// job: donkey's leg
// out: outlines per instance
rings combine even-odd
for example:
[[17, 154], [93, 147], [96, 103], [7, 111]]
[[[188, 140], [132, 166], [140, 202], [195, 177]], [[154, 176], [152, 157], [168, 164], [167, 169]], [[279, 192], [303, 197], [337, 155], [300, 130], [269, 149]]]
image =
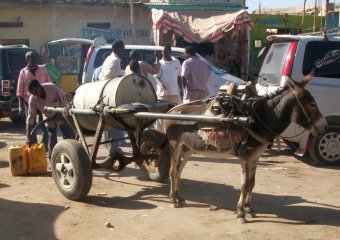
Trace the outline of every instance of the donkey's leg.
[[179, 158], [179, 162], [177, 171], [176, 188], [176, 197], [178, 202], [178, 206], [182, 207], [186, 205], [185, 200], [182, 195], [181, 192], [181, 187], [180, 180], [181, 174], [184, 168], [192, 153], [189, 149], [184, 146], [183, 147], [180, 157]]
[[239, 200], [237, 206], [237, 221], [241, 223], [245, 223], [246, 222], [245, 213], [245, 204], [247, 195], [249, 188], [250, 179], [249, 168], [249, 162], [245, 160], [241, 160], [241, 186], [240, 191], [241, 191]]
[[179, 144], [177, 144], [173, 147], [174, 146], [170, 146], [171, 158], [171, 164], [169, 173], [170, 177], [170, 193], [169, 198], [170, 196], [171, 207], [173, 208], [177, 207], [177, 201], [176, 197], [177, 187], [177, 175], [178, 170], [179, 158], [181, 154], [181, 148]]
[[247, 192], [248, 192], [246, 198], [245, 207], [245, 213], [251, 217], [256, 217], [256, 216], [253, 209], [251, 207], [251, 203], [252, 191], [255, 185], [256, 167], [257, 169], [258, 160], [260, 159], [253, 159], [255, 160], [251, 161], [250, 168], [250, 179], [248, 187], [249, 188]]

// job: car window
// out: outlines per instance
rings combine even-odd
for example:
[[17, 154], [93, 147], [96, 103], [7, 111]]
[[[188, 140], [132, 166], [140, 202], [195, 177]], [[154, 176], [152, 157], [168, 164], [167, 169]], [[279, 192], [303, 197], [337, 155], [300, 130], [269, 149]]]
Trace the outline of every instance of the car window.
[[281, 43], [276, 43], [272, 44], [267, 53], [263, 61], [263, 63], [260, 72], [261, 77], [265, 78], [266, 81], [270, 84], [280, 84], [281, 78], [282, 69], [285, 61], [285, 57], [287, 54], [289, 49], [290, 43], [291, 42], [285, 42]]
[[142, 56], [142, 59], [147, 62], [147, 63], [151, 65], [155, 63], [156, 59], [155, 57], [154, 50], [139, 50]]
[[[6, 51], [6, 57], [7, 65], [7, 69], [9, 73], [19, 72], [21, 69], [27, 65], [27, 61], [26, 60], [25, 55], [28, 51], [32, 51], [30, 49], [27, 49], [23, 50], [10, 50]], [[37, 60], [38, 65], [40, 62], [41, 64], [41, 59], [38, 55]]]
[[96, 55], [93, 66], [94, 66], [94, 69], [100, 67], [103, 63], [103, 56], [106, 52], [111, 53], [112, 50], [109, 48], [101, 48], [103, 49], [99, 49]]
[[[216, 66], [211, 63], [206, 59], [202, 56], [198, 54], [196, 55], [202, 60], [208, 64], [208, 67], [211, 72], [218, 75], [220, 74], [224, 74], [226, 72], [224, 72]], [[173, 52], [173, 56], [179, 60], [181, 64], [183, 63], [185, 59], [184, 54], [185, 53]]]
[[121, 69], [124, 70], [126, 69], [127, 65], [129, 65], [130, 59], [129, 60], [129, 55], [131, 51], [131, 49], [125, 49], [123, 56], [121, 59]]
[[331, 42], [333, 41], [325, 42], [316, 41], [307, 43], [303, 63], [303, 74], [306, 75], [310, 72], [311, 69], [315, 67], [316, 69], [315, 74], [314, 72], [314, 77], [340, 78], [340, 42]]

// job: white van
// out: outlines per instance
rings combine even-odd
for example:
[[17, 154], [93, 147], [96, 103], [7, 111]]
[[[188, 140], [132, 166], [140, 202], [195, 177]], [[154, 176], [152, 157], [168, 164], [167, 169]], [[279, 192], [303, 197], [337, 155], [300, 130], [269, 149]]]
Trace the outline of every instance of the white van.
[[[227, 73], [219, 69], [204, 58], [198, 54], [198, 57], [208, 63], [211, 74], [209, 78], [208, 83], [209, 96], [214, 96], [218, 93], [220, 86], [230, 82], [232, 82], [238, 85], [244, 83], [243, 80]], [[102, 58], [104, 53], [113, 51], [111, 45], [107, 45], [103, 46], [91, 47], [88, 52], [85, 62], [82, 80], [82, 83], [86, 83], [91, 82], [92, 77], [94, 69], [102, 65], [103, 61]], [[164, 47], [162, 46], [135, 45], [125, 45], [125, 50], [124, 55], [121, 60], [122, 69], [125, 69], [129, 62], [129, 54], [131, 50], [137, 50], [141, 53], [142, 59], [150, 64], [154, 63], [155, 61], [154, 51], [162, 51]], [[182, 63], [185, 59], [184, 58], [184, 48], [172, 47], [172, 55], [176, 58]], [[156, 90], [156, 82], [153, 77], [154, 76], [149, 75], [148, 77], [151, 81]]]
[[268, 37], [268, 41], [272, 44], [267, 48], [259, 75], [257, 85], [257, 90], [260, 95], [263, 95], [285, 85], [287, 77], [300, 82], [314, 67], [316, 70], [311, 81], [306, 87], [314, 97], [322, 114], [326, 117], [328, 126], [326, 133], [320, 136], [315, 137], [301, 127], [293, 124], [289, 126], [287, 130], [282, 133], [282, 137], [291, 143], [293, 142], [300, 144], [295, 154], [302, 155], [308, 150], [313, 159], [327, 164], [336, 164], [340, 163], [340, 37], [309, 36], [275, 35]]

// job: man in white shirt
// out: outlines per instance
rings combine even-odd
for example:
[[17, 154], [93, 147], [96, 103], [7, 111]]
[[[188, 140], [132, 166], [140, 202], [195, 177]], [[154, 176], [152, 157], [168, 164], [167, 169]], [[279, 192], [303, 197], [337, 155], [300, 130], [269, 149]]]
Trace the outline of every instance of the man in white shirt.
[[[117, 77], [122, 75], [121, 66], [121, 58], [124, 54], [125, 48], [124, 42], [120, 40], [115, 40], [112, 45], [112, 53], [105, 60], [102, 66], [102, 70], [100, 72], [99, 76], [99, 80], [110, 80]], [[124, 138], [124, 131], [116, 129], [111, 129], [103, 132], [103, 140], [107, 141], [116, 139], [120, 139]], [[106, 145], [110, 155], [109, 158], [114, 156], [115, 154], [119, 154], [119, 149], [117, 148], [121, 145], [121, 140], [116, 140]]]
[[160, 71], [155, 76], [157, 84], [157, 93], [158, 99], [163, 100], [174, 102], [178, 104], [181, 100], [183, 94], [181, 82], [181, 65], [179, 61], [171, 55], [172, 51], [170, 46], [165, 46], [163, 50], [163, 57], [160, 61], [160, 66], [161, 64]]
[[112, 45], [112, 52], [105, 60], [102, 66], [102, 69], [99, 75], [99, 80], [110, 80], [114, 78], [122, 75], [121, 66], [121, 56], [122, 58], [125, 50], [125, 47], [124, 42], [120, 40], [116, 40]]

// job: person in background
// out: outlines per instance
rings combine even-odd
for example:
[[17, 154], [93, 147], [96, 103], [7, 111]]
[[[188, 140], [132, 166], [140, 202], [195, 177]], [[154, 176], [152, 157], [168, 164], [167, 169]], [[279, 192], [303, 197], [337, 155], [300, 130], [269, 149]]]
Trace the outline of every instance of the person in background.
[[[148, 74], [149, 74], [153, 75], [158, 73], [160, 69], [160, 65], [159, 60], [160, 59], [156, 58], [156, 63], [152, 65], [148, 64], [147, 62], [143, 60], [139, 51], [137, 50], [132, 50], [129, 55], [130, 60], [135, 60], [139, 62], [140, 68], [140, 73], [143, 77], [148, 78]], [[131, 71], [129, 66], [127, 66], [125, 70], [125, 74], [127, 75], [130, 73], [131, 75]]]
[[131, 71], [132, 74], [140, 74], [141, 71], [140, 68], [139, 62], [135, 60], [133, 60], [129, 62], [129, 67]]
[[[102, 69], [99, 75], [99, 80], [110, 80], [117, 77], [122, 75], [121, 64], [121, 59], [124, 55], [125, 47], [124, 42], [120, 40], [115, 40], [112, 45], [112, 52], [105, 60], [102, 66]], [[103, 132], [103, 137], [104, 141], [111, 141], [116, 139], [120, 139], [124, 138], [124, 131], [116, 129], [112, 129]], [[107, 144], [106, 147], [109, 152], [109, 158], [113, 157], [115, 154], [119, 154], [119, 147], [122, 143], [122, 140], [117, 140]]]
[[[92, 82], [99, 81], [99, 75], [102, 69], [102, 66], [104, 65], [102, 65], [100, 66], [94, 70], [92, 78]], [[105, 52], [102, 57], [102, 60], [103, 64], [106, 59], [110, 54], [110, 52]]]
[[181, 66], [180, 62], [176, 58], [172, 57], [172, 51], [170, 46], [165, 46], [163, 50], [163, 57], [160, 61], [160, 70], [155, 76], [157, 84], [157, 93], [158, 99], [163, 100], [174, 102], [179, 104], [183, 95], [181, 79]]
[[112, 47], [112, 52], [105, 60], [102, 66], [102, 69], [99, 75], [99, 80], [110, 80], [114, 78], [122, 75], [121, 64], [121, 59], [123, 56], [125, 50], [125, 46], [124, 42], [120, 40], [117, 40], [113, 42]]
[[49, 157], [51, 158], [52, 151], [57, 142], [57, 127], [59, 127], [64, 139], [74, 139], [75, 135], [72, 128], [60, 113], [56, 113], [52, 112], [50, 113], [45, 111], [43, 107], [63, 107], [67, 105], [63, 100], [64, 93], [58, 86], [52, 83], [46, 83], [40, 84], [38, 80], [34, 79], [28, 83], [28, 90], [30, 94], [28, 105], [28, 116], [26, 122], [26, 143], [30, 146], [32, 142], [31, 138], [30, 133], [34, 124], [34, 118], [38, 110], [43, 114], [44, 119], [50, 119], [45, 123], [47, 128], [48, 134], [48, 149]]
[[[30, 95], [28, 89], [28, 85], [31, 80], [36, 79], [40, 84], [47, 83], [51, 82], [48, 72], [43, 66], [37, 65], [36, 60], [36, 55], [32, 50], [26, 53], [25, 57], [27, 61], [27, 66], [20, 71], [17, 84], [16, 95], [18, 99], [19, 107], [19, 114], [25, 113], [26, 121], [28, 116], [28, 103]], [[40, 125], [40, 129], [43, 134], [42, 142], [44, 143], [47, 149], [48, 139], [48, 133], [46, 128], [44, 125]], [[37, 137], [35, 132], [32, 136], [32, 143], [37, 143]], [[39, 121], [42, 121], [42, 115], [40, 111], [36, 112], [39, 117]], [[34, 120], [33, 125], [37, 124], [36, 123], [36, 119], [34, 115]]]
[[196, 52], [193, 46], [189, 46], [185, 48], [185, 52], [184, 54], [186, 59], [182, 65], [182, 74], [181, 72], [182, 79], [183, 89], [184, 87], [183, 103], [185, 103], [205, 98], [208, 94], [208, 90], [207, 85], [208, 79], [211, 74], [207, 63], [197, 57]]

